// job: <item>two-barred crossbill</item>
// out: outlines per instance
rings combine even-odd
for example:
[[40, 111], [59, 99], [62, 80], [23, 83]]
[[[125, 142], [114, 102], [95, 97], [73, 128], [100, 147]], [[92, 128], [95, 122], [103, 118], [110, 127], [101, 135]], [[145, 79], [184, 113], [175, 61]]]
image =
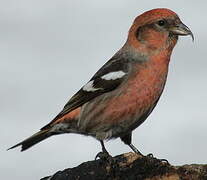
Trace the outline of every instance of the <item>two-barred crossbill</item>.
[[104, 146], [104, 140], [115, 138], [119, 138], [133, 150], [137, 153], [140, 153], [131, 142], [132, 131], [143, 123], [150, 114], [156, 105], [163, 91], [166, 81], [171, 53], [178, 40], [179, 35], [193, 35], [189, 28], [183, 24], [176, 13], [168, 9], [154, 9], [144, 13], [137, 17], [129, 30], [127, 41], [121, 49], [106, 63], [102, 67], [68, 102], [63, 109], [53, 120], [34, 135], [12, 147], [22, 146], [22, 152], [35, 144], [53, 135], [67, 133], [74, 133], [92, 136], [101, 142], [103, 152], [107, 152]]

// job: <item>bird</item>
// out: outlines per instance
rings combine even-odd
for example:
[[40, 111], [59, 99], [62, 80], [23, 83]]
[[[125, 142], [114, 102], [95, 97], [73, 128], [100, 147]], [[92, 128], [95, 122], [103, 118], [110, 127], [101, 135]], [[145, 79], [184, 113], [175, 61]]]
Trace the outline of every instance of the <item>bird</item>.
[[104, 141], [119, 138], [136, 153], [145, 156], [132, 144], [132, 131], [141, 125], [149, 116], [157, 104], [165, 86], [167, 78], [170, 59], [173, 50], [178, 40], [178, 36], [185, 36], [190, 35], [194, 39], [193, 33], [180, 19], [178, 15], [172, 10], [165, 8], [157, 8], [145, 12], [136, 17], [128, 32], [128, 36], [126, 41], [122, 47], [103, 65], [87, 83], [81, 87], [79, 91], [72, 96], [58, 115], [49, 123], [32, 136], [9, 148], [9, 150], [21, 145], [21, 151], [24, 151], [43, 140], [54, 135], [69, 133], [79, 134], [93, 137], [101, 143], [102, 151], [99, 153], [109, 154], [105, 147]]

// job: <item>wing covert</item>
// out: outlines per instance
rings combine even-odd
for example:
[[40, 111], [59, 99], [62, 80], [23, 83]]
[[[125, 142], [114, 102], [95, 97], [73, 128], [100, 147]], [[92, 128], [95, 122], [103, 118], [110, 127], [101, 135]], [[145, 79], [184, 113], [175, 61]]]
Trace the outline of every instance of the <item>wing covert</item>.
[[73, 96], [71, 98], [64, 107], [63, 109], [49, 124], [42, 128], [43, 129], [47, 128], [50, 124], [54, 122], [68, 113], [81, 106], [98, 96], [99, 96], [104, 93], [111, 91], [117, 88], [126, 78], [128, 74], [128, 63], [125, 62], [125, 60], [115, 59], [110, 59], [91, 79], [88, 83], [87, 83]]

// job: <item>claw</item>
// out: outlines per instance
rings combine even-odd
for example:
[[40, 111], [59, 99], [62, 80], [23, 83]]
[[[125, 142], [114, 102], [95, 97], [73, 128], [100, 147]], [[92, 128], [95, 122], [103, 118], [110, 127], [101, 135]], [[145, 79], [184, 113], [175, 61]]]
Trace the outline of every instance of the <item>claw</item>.
[[95, 159], [96, 161], [98, 157], [99, 158], [103, 161], [110, 165], [110, 168], [111, 166], [113, 170], [114, 169], [117, 167], [117, 163], [115, 159], [107, 152], [100, 152], [96, 155]]
[[97, 160], [99, 158], [103, 160], [105, 160], [109, 158], [110, 157], [112, 157], [108, 154], [110, 153], [104, 152], [100, 152], [96, 155], [95, 160]]
[[[167, 165], [170, 165], [170, 164], [167, 159], [158, 159], [158, 160], [160, 160], [161, 162], [166, 163]], [[154, 158], [153, 154], [151, 153], [145, 156], [149, 158]], [[157, 158], [156, 158], [157, 159]]]
[[154, 158], [153, 154], [152, 153], [148, 153], [150, 154], [146, 155], [146, 157], [153, 158]]
[[170, 165], [169, 161], [166, 159], [158, 159], [164, 163], [167, 163], [165, 164]]
[[102, 152], [100, 152], [96, 155], [95, 159], [96, 161], [98, 157], [99, 158], [102, 160], [109, 162], [110, 165], [114, 164], [114, 162], [115, 162], [113, 158], [107, 151], [104, 145], [104, 142], [102, 140], [100, 141], [102, 148]]

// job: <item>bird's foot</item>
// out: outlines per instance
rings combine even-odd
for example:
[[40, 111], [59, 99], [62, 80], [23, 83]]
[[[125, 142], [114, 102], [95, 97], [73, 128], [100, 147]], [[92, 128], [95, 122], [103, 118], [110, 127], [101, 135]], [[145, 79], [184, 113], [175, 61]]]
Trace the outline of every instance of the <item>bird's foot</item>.
[[110, 162], [114, 161], [112, 156], [107, 152], [100, 152], [96, 155], [95, 160], [97, 160], [98, 158], [105, 161]]
[[107, 152], [100, 152], [96, 155], [95, 160], [99, 159], [98, 158], [104, 162], [105, 162], [111, 166], [113, 170], [114, 169], [117, 167], [117, 163], [115, 159]]
[[153, 154], [151, 153], [150, 153], [146, 155], [146, 157], [153, 158], [154, 158]]
[[[171, 165], [170, 164], [167, 159], [158, 159], [159, 160], [160, 161], [167, 164], [167, 165]], [[153, 158], [157, 159], [153, 155], [154, 154], [150, 153], [149, 154], [145, 156], [148, 158]]]
[[170, 165], [169, 161], [166, 159], [157, 159], [160, 160], [162, 162], [168, 164], [166, 165]]

